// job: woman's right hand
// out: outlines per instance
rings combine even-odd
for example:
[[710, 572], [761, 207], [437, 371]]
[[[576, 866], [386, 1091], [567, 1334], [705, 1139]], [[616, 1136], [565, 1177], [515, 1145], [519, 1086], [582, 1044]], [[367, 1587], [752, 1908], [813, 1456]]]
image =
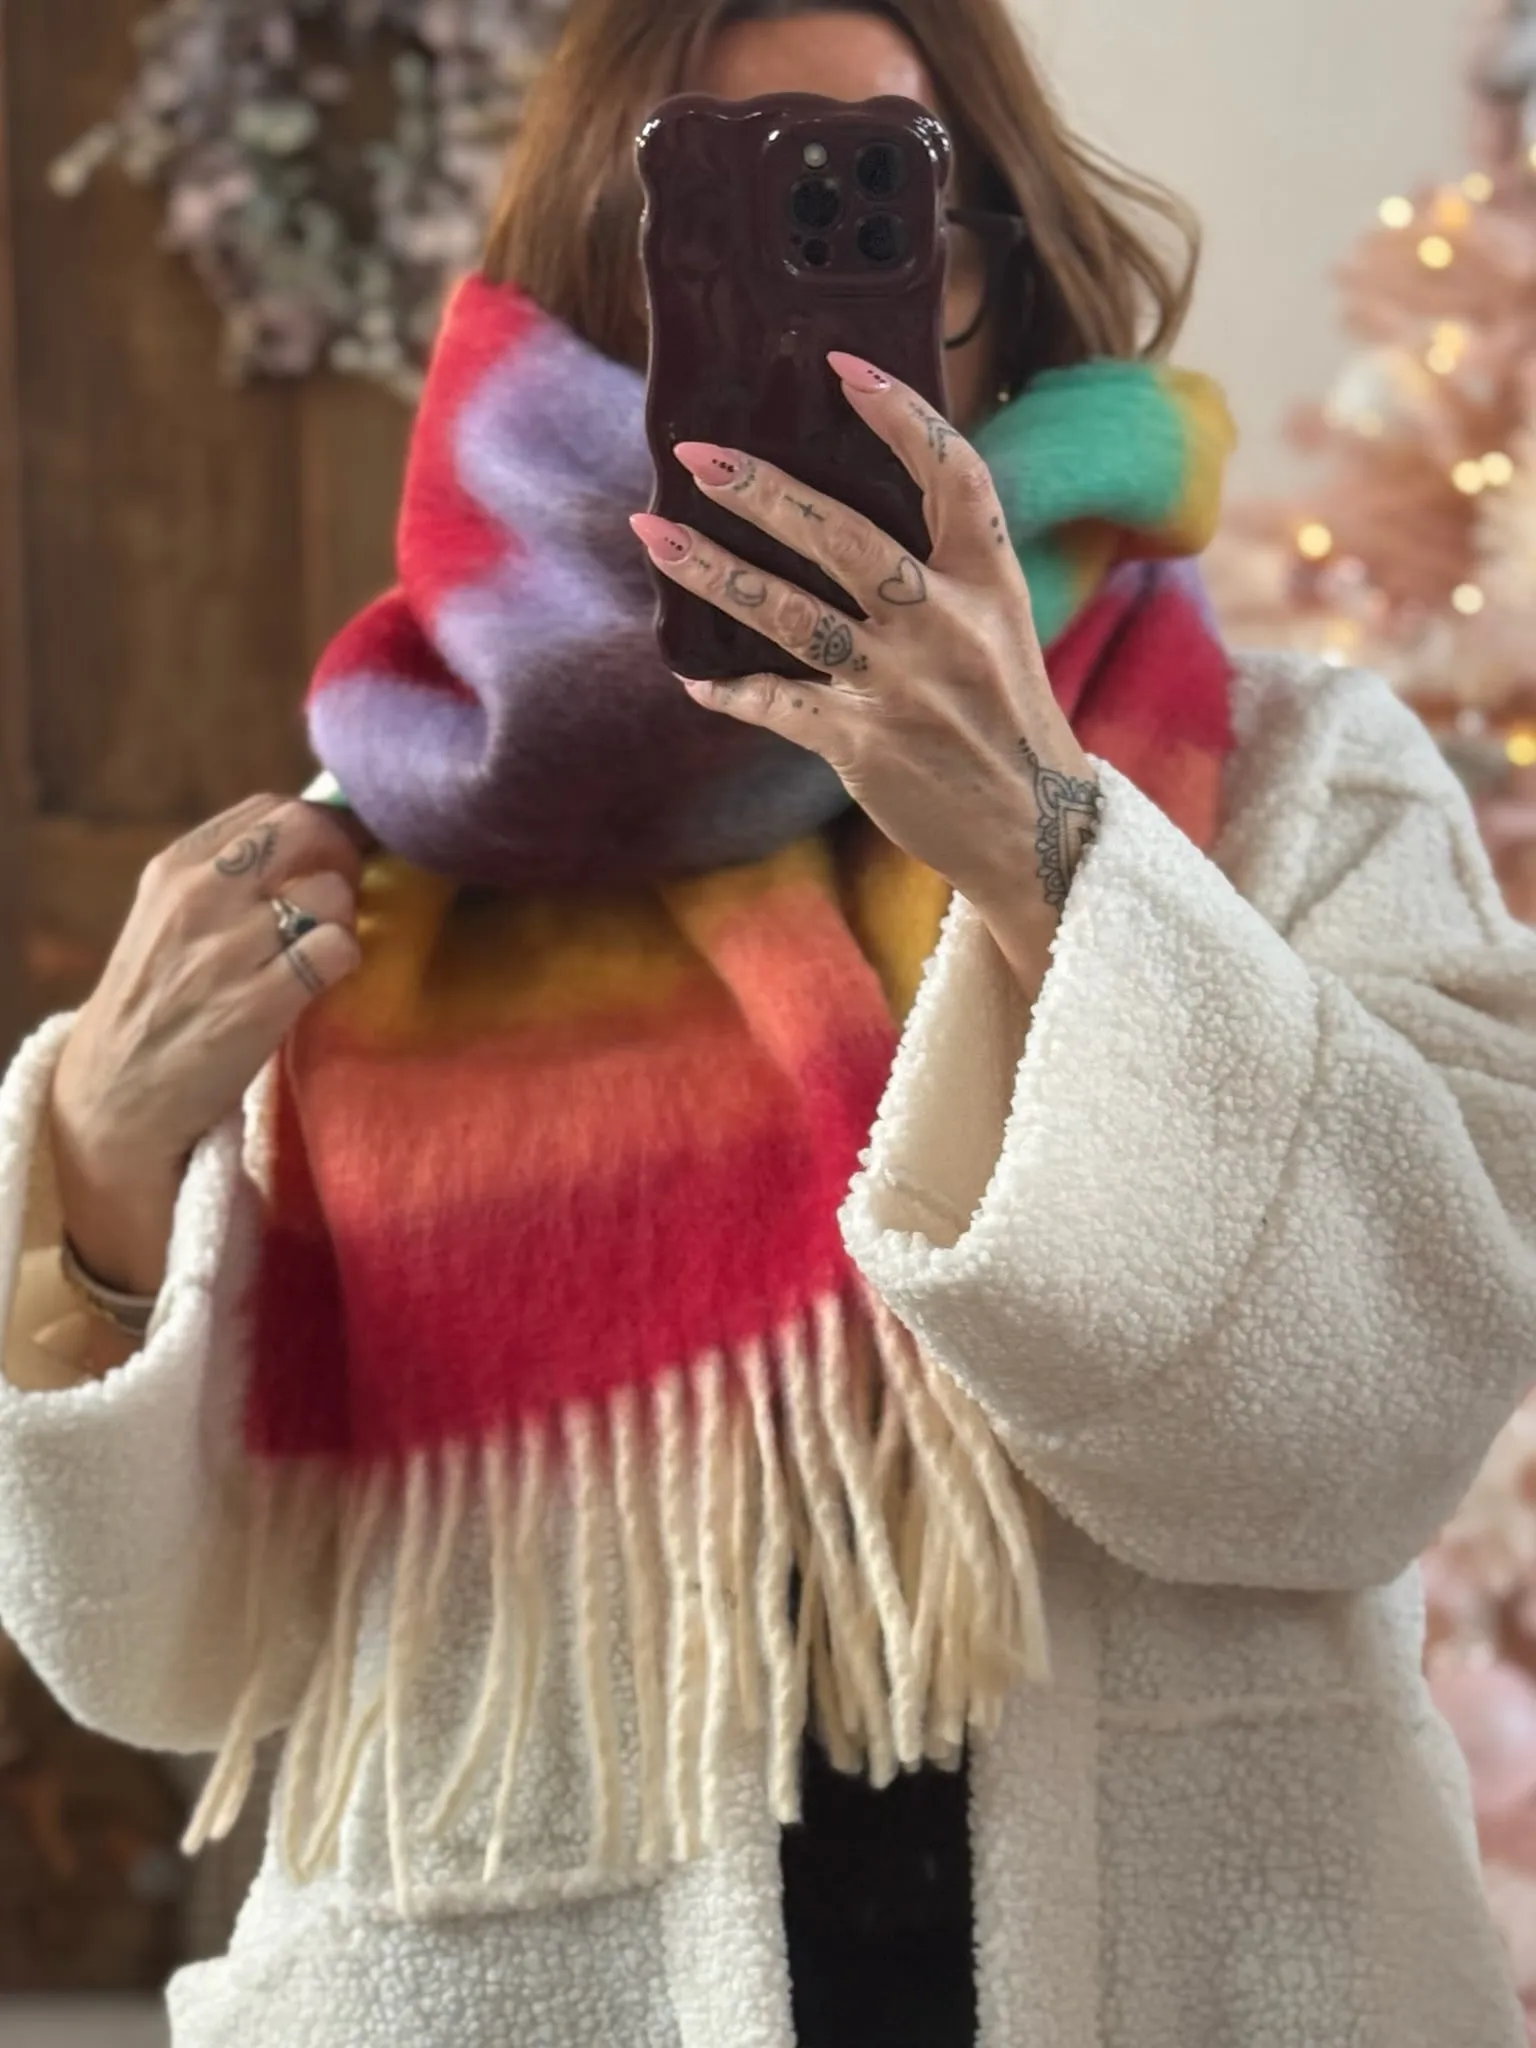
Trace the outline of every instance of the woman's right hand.
[[[190, 1154], [198, 1142], [230, 1113], [311, 1001], [357, 966], [356, 904], [362, 857], [356, 825], [326, 807], [260, 796], [177, 841], [151, 863], [101, 982], [80, 1013], [56, 1070], [51, 1107], [51, 1133], [65, 1228], [81, 1261], [104, 1283], [126, 1292], [153, 1296], [163, 1283], [175, 1202]], [[285, 950], [272, 900], [280, 896], [317, 921], [317, 928]]]

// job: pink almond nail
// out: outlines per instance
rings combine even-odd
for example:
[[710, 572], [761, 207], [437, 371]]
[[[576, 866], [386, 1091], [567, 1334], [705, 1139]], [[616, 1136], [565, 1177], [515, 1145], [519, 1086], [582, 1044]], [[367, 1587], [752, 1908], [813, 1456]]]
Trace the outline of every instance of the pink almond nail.
[[712, 444], [685, 442], [676, 445], [674, 452], [680, 463], [701, 482], [718, 486], [730, 485], [739, 480], [746, 469], [745, 458], [735, 451]]
[[853, 390], [867, 394], [881, 393], [892, 389], [892, 381], [887, 375], [865, 360], [841, 351], [829, 352], [828, 361], [838, 376]]
[[630, 519], [632, 530], [655, 559], [661, 562], [682, 562], [692, 553], [692, 538], [688, 531], [668, 520], [652, 514], [635, 514]]

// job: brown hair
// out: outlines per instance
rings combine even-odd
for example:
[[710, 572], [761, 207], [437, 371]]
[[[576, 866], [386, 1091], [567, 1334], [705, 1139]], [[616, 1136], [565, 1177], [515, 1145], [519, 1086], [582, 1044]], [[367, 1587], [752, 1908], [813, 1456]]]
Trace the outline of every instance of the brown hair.
[[[488, 241], [484, 269], [495, 281], [515, 283], [599, 349], [621, 360], [642, 364], [646, 351], [637, 251], [642, 195], [634, 161], [634, 138], [651, 108], [687, 83], [708, 40], [727, 24], [820, 11], [850, 11], [881, 15], [903, 30], [921, 53], [939, 88], [941, 108], [954, 131], [971, 203], [1023, 215], [1032, 252], [1017, 285], [1017, 304], [1003, 310], [1003, 364], [1012, 390], [1039, 370], [1101, 356], [1158, 355], [1172, 345], [1188, 310], [1199, 252], [1198, 230], [1189, 211], [1162, 188], [1118, 167], [1072, 133], [1037, 75], [1001, 0], [576, 0], [560, 45], [530, 101]], [[1166, 257], [1143, 224], [1173, 230], [1183, 253]]]

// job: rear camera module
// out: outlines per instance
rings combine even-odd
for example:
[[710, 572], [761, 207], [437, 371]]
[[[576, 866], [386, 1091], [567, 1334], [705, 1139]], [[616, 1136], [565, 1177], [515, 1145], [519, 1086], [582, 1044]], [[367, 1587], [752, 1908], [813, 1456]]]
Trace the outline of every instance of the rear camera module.
[[841, 214], [841, 198], [836, 184], [828, 178], [806, 178], [794, 186], [791, 198], [791, 214], [797, 226], [809, 231], [824, 232], [835, 224]]
[[908, 238], [902, 221], [893, 214], [874, 214], [862, 221], [857, 230], [857, 245], [860, 255], [871, 264], [887, 267], [900, 263], [908, 254]]
[[869, 198], [876, 201], [889, 200], [899, 191], [904, 179], [904, 159], [897, 145], [887, 142], [877, 142], [865, 146], [859, 153], [856, 164], [856, 177], [860, 190]]

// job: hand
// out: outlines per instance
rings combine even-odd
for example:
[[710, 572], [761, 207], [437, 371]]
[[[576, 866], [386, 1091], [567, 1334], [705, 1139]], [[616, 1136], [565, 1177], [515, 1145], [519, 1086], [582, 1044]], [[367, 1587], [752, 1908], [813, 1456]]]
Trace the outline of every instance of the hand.
[[982, 458], [916, 394], [853, 357], [832, 356], [850, 403], [921, 485], [933, 553], [925, 566], [864, 518], [745, 453], [685, 443], [675, 453], [709, 495], [824, 568], [868, 615], [862, 621], [821, 604], [792, 584], [762, 574], [692, 530], [645, 514], [633, 524], [661, 571], [827, 675], [824, 685], [759, 676], [724, 684], [688, 681], [689, 693], [710, 709], [775, 731], [828, 760], [855, 800], [893, 841], [941, 873], [980, 910], [1032, 995], [1038, 991], [1053, 931], [1082, 853], [1094, 836], [1100, 806], [1097, 779], [1053, 696], [1032, 619], [1030, 600], [989, 472]]
[[[354, 969], [360, 956], [353, 928], [362, 854], [348, 824], [321, 807], [260, 796], [198, 829], [151, 862], [101, 983], [79, 1015], [55, 1074], [51, 1108], [52, 1138], [66, 1228], [82, 1260], [102, 1281], [128, 1292], [154, 1294], [162, 1282], [176, 1196], [191, 1150], [229, 1114], [311, 1000]], [[314, 930], [284, 951], [271, 903], [279, 894], [317, 922]]]

